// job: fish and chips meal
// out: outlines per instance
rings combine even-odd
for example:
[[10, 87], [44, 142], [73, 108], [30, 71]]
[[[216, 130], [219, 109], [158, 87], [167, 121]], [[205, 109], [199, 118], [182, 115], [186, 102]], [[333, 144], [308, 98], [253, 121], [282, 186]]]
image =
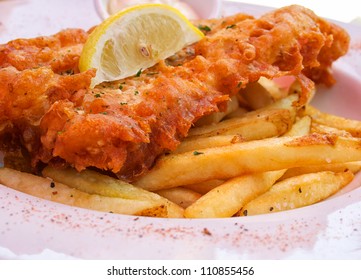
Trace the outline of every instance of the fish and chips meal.
[[351, 182], [361, 167], [361, 122], [323, 112], [310, 104], [318, 83], [330, 87], [336, 82], [332, 74], [332, 63], [347, 53], [350, 39], [345, 29], [316, 15], [309, 9], [295, 4], [269, 12], [258, 18], [241, 13], [222, 18], [189, 22], [170, 7], [154, 4], [137, 6], [115, 14], [98, 26], [89, 30], [66, 29], [52, 36], [14, 40], [0, 46], [0, 148], [4, 155], [4, 167], [0, 169], [0, 183], [19, 191], [41, 198], [77, 207], [129, 215], [176, 218], [213, 218], [246, 216], [277, 212], [307, 206], [329, 198]]

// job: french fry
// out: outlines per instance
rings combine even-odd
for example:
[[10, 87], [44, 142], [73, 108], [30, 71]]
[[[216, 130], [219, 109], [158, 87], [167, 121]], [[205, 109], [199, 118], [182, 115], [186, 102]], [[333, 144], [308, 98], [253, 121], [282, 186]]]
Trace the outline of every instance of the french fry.
[[183, 214], [183, 210], [178, 206], [162, 197], [157, 194], [138, 188], [126, 182], [89, 170], [85, 170], [81, 172], [77, 172], [76, 170], [71, 168], [63, 169], [55, 169], [49, 166], [47, 166], [43, 171], [43, 176], [51, 178], [55, 181], [89, 194], [95, 194], [104, 197], [108, 197], [121, 198], [130, 201], [134, 200], [137, 201], [147, 201], [156, 205], [162, 205], [166, 214], [173, 217], [181, 217]]
[[[299, 81], [296, 79], [290, 86], [288, 90], [288, 94], [294, 94], [301, 95], [302, 91], [301, 85]], [[314, 86], [313, 88], [309, 93], [308, 99], [305, 104], [309, 104], [312, 100], [316, 91]]]
[[171, 154], [160, 158], [151, 171], [134, 183], [137, 186], [149, 190], [158, 190], [183, 185], [192, 184], [213, 179], [224, 179], [239, 176], [244, 174], [271, 171], [303, 166], [331, 163], [336, 163], [356, 161], [361, 161], [361, 140], [356, 138], [346, 138], [330, 135], [310, 134], [312, 135], [301, 136], [270, 138], [240, 143], [222, 147], [205, 149], [197, 151], [178, 154]]
[[[180, 144], [177, 148], [173, 153], [181, 153], [203, 149], [208, 148], [216, 147], [220, 147], [237, 143], [241, 143], [241, 142], [253, 140], [254, 139], [246, 139], [239, 135], [217, 135], [219, 136], [203, 137], [199, 137], [187, 139], [180, 143]], [[310, 130], [311, 123], [311, 119], [309, 116], [305, 116], [298, 121], [293, 125], [291, 130], [285, 133], [284, 135], [290, 135], [292, 129], [292, 135], [304, 135], [309, 134]], [[267, 138], [266, 136], [262, 138]]]
[[311, 129], [312, 120], [309, 116], [305, 116], [296, 121], [290, 130], [283, 135], [285, 136], [300, 136], [307, 135], [310, 133]]
[[216, 135], [218, 136], [202, 137], [198, 137], [187, 139], [180, 143], [176, 150], [171, 153], [182, 153], [202, 149], [214, 147], [220, 147], [242, 142], [247, 141], [239, 135]]
[[201, 194], [189, 189], [182, 187], [177, 187], [175, 188], [167, 189], [158, 191], [157, 193], [161, 196], [184, 208], [188, 207], [190, 205], [196, 201], [202, 196]]
[[329, 134], [333, 134], [344, 137], [352, 137], [352, 134], [344, 130], [342, 130], [337, 128], [324, 125], [314, 122], [312, 124], [311, 131], [314, 133]]
[[262, 108], [274, 102], [275, 101], [273, 97], [269, 91], [262, 85], [258, 82], [248, 84], [246, 88], [242, 89], [240, 92], [241, 100], [243, 100], [244, 105], [254, 110]]
[[246, 113], [240, 117], [227, 119], [219, 123], [204, 126], [191, 129], [188, 134], [188, 138], [195, 137], [208, 137], [218, 135], [231, 135], [238, 134], [247, 139], [252, 140], [275, 136], [285, 133], [285, 127], [288, 131], [294, 121], [297, 109], [299, 109], [294, 105], [298, 99], [298, 95], [290, 95], [279, 100], [264, 108]]
[[243, 117], [247, 112], [249, 112], [246, 108], [242, 107], [238, 107], [236, 110], [229, 114], [224, 118], [225, 120], [228, 119]]
[[238, 109], [239, 107], [238, 100], [236, 96], [233, 96], [227, 103], [227, 107], [225, 112], [216, 112], [209, 115], [204, 116], [198, 120], [195, 124], [196, 127], [207, 125], [214, 124], [219, 122], [228, 115], [232, 113]]
[[298, 109], [299, 111], [299, 107], [297, 104], [298, 99], [299, 101], [299, 96], [295, 94], [291, 94], [284, 98], [280, 99], [273, 103], [269, 105], [264, 108], [258, 110], [280, 109], [284, 109], [288, 110], [291, 114], [291, 117], [294, 122]]
[[92, 170], [84, 170], [79, 172], [72, 168], [61, 169], [57, 169], [47, 165], [42, 172], [43, 176], [53, 179], [54, 181], [62, 183], [71, 187], [90, 194], [94, 194], [111, 197], [121, 197], [127, 199], [133, 199], [148, 200], [157, 199], [160, 197], [155, 194], [133, 186], [127, 182], [104, 175]]
[[27, 194], [40, 198], [68, 205], [83, 208], [106, 212], [133, 215], [141, 215], [161, 217], [171, 217], [168, 212], [165, 204], [154, 200], [133, 200], [116, 197], [110, 197], [93, 194], [89, 194], [70, 187], [61, 183], [55, 182], [53, 180], [7, 168], [0, 168], [0, 182], [9, 187]]
[[[231, 217], [248, 202], [268, 190], [286, 171], [286, 169], [282, 170], [259, 173], [240, 176], [229, 180], [211, 190], [186, 209], [184, 215], [189, 218], [210, 218]], [[291, 130], [287, 132], [287, 135], [292, 136], [308, 135], [310, 129], [311, 121], [310, 117], [303, 117], [294, 124]]]
[[224, 180], [219, 180], [215, 179], [213, 180], [200, 182], [198, 183], [185, 185], [184, 187], [192, 190], [196, 192], [201, 194], [205, 194], [216, 187], [217, 187], [223, 183], [224, 183]]
[[305, 113], [306, 115], [310, 115], [314, 121], [314, 122], [331, 127], [332, 127], [349, 132], [352, 136], [357, 137], [361, 137], [361, 121], [353, 120], [330, 114], [326, 113], [320, 111], [314, 107], [309, 105], [310, 106], [306, 106]]
[[227, 181], [223, 184], [213, 189], [204, 195], [187, 208], [185, 210], [184, 215], [188, 218], [214, 218], [231, 217], [238, 211], [248, 202], [268, 190], [274, 183], [278, 179], [283, 175], [284, 171], [272, 171], [256, 174], [246, 175], [234, 178]]
[[248, 84], [246, 88], [242, 89], [239, 94], [241, 99], [245, 105], [249, 107], [254, 110], [259, 109], [271, 104], [275, 101], [279, 99], [283, 98], [287, 96], [287, 91], [279, 86], [275, 81], [262, 77], [256, 82]]
[[240, 135], [242, 138], [250, 140], [259, 139], [280, 135], [287, 131], [292, 126], [293, 120], [291, 117], [290, 111], [285, 109], [272, 109], [268, 110], [256, 111], [247, 114], [239, 118], [228, 119], [217, 124], [195, 128], [191, 129], [188, 135], [188, 139], [192, 137], [207, 137], [219, 135]]
[[243, 207], [243, 209], [237, 214], [247, 216], [282, 211], [293, 209], [310, 205], [325, 199], [338, 191], [350, 182], [353, 178], [353, 173], [349, 171], [337, 173], [335, 173], [328, 171], [313, 173], [298, 176], [287, 179], [275, 184], [269, 191], [251, 201]]
[[360, 161], [358, 162], [334, 163], [329, 164], [315, 165], [291, 168], [287, 170], [280, 180], [283, 180], [287, 178], [298, 176], [303, 174], [320, 172], [323, 171], [342, 172], [348, 170], [354, 174], [355, 174], [360, 171], [361, 167], [361, 163]]
[[275, 101], [283, 98], [287, 96], [288, 94], [288, 92], [276, 82], [275, 81], [264, 77], [260, 77], [258, 81], [259, 84], [263, 86], [262, 87], [266, 89]]

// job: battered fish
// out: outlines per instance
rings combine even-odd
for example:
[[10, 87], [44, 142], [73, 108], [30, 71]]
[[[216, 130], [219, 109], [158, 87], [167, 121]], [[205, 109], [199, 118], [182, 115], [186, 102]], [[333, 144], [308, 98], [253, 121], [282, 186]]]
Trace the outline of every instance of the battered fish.
[[249, 83], [257, 81], [261, 77], [272, 78], [284, 76], [295, 76], [300, 82], [303, 89], [299, 102], [302, 104], [313, 87], [313, 81], [330, 85], [334, 82], [330, 69], [332, 62], [346, 53], [349, 45], [349, 36], [343, 29], [318, 17], [311, 10], [295, 5], [270, 12], [258, 19], [242, 14], [203, 23], [207, 25], [205, 38], [167, 61], [163, 61], [133, 77], [110, 83], [104, 83], [91, 90], [89, 86], [95, 70], [79, 73], [78, 62], [82, 47], [88, 36], [87, 32], [74, 29], [65, 30], [53, 36], [24, 40], [16, 40], [0, 46], [0, 113], [1, 147], [5, 152], [19, 146], [29, 156], [34, 167], [42, 163], [57, 165], [70, 165], [79, 170], [91, 167], [110, 171], [130, 181], [150, 169], [158, 156], [174, 149], [187, 134], [193, 123], [203, 116], [224, 109], [229, 98]]

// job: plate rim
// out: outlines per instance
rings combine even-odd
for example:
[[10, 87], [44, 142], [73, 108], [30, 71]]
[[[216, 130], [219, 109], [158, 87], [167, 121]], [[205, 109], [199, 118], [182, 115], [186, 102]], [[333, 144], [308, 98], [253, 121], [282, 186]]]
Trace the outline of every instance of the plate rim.
[[[0, 185], [0, 194], [4, 195], [1, 199], [10, 198], [24, 206], [27, 212], [37, 207], [37, 214], [44, 215], [43, 211], [53, 210], [55, 214], [49, 216], [57, 217], [56, 213], [65, 212], [69, 220], [73, 221], [80, 217], [86, 217], [93, 222], [101, 221], [94, 231], [80, 222], [78, 223], [85, 228], [78, 229], [77, 235], [86, 236], [88, 230], [92, 233], [96, 233], [97, 237], [105, 239], [116, 236], [116, 229], [120, 227], [119, 222], [124, 224], [131, 223], [133, 227], [132, 232], [139, 230], [143, 235], [130, 238], [126, 231], [121, 231], [122, 237], [131, 239], [132, 245], [138, 242], [146, 246], [146, 241], [154, 241], [156, 245], [161, 245], [163, 241], [171, 247], [160, 249], [146, 256], [150, 259], [162, 259], [167, 250], [174, 248], [179, 249], [195, 238], [198, 240], [202, 238], [206, 240], [202, 247], [204, 251], [199, 255], [183, 254], [179, 255], [167, 254], [172, 258], [188, 258], [192, 259], [201, 258], [213, 259], [222, 258], [269, 258], [273, 260], [274, 256], [263, 255], [258, 252], [245, 251], [222, 247], [226, 243], [221, 241], [213, 243], [211, 238], [222, 236], [215, 231], [217, 227], [235, 228], [232, 233], [240, 233], [246, 237], [252, 236], [250, 232], [253, 228], [263, 230], [262, 219], [265, 215], [224, 219], [203, 219], [199, 220], [181, 219], [173, 219], [173, 220], [158, 218], [136, 217], [116, 214], [112, 214], [109, 224], [113, 224], [114, 228], [102, 233], [98, 231], [100, 226], [106, 226], [105, 219], [110, 217], [110, 213], [103, 213], [85, 209], [80, 209], [43, 200], [24, 194]], [[319, 217], [314, 217], [313, 210], [322, 211], [327, 211], [329, 215], [336, 215], [350, 212], [345, 208], [354, 207], [359, 215], [357, 222], [361, 222], [361, 188], [359, 187], [341, 196], [333, 197], [332, 200], [336, 206], [329, 209], [326, 201], [310, 206], [280, 213], [267, 214], [270, 225], [284, 226], [286, 231], [295, 226], [294, 222], [301, 223], [306, 218], [313, 218], [312, 222], [318, 229], [325, 225], [320, 223], [324, 216], [320, 221]], [[93, 254], [87, 256], [71, 250], [65, 251], [60, 247], [44, 245], [43, 250], [34, 250], [27, 245], [25, 251], [18, 250], [0, 241], [0, 258], [6, 258], [6, 255], [1, 255], [5, 248], [14, 254], [10, 258], [44, 258], [44, 249], [53, 252], [49, 255], [59, 259], [74, 258], [104, 258], [108, 259], [117, 258], [128, 258], [136, 259], [145, 257], [137, 254], [132, 255], [126, 254], [122, 255], [103, 252], [99, 255]], [[279, 254], [277, 258], [312, 258], [316, 257], [333, 258], [328, 252], [316, 252], [311, 248], [297, 248], [295, 255], [291, 255], [275, 244]], [[258, 6], [249, 4], [231, 2], [234, 6], [262, 9], [269, 9], [269, 7]], [[348, 24], [339, 24], [352, 32], [357, 32], [361, 42], [361, 31], [355, 26]], [[11, 214], [15, 217], [26, 214], [14, 214], [14, 203], [10, 203], [10, 212], [3, 208], [0, 209], [0, 213]], [[166, 236], [162, 229], [167, 230], [173, 228], [172, 237]], [[157, 233], [157, 241], [154, 237], [144, 235], [148, 231]], [[50, 225], [59, 231], [61, 225], [55, 222]], [[193, 234], [187, 230], [191, 227], [197, 227], [197, 232]], [[234, 238], [229, 243], [237, 245], [241, 240]], [[300, 219], [298, 215], [299, 211], [308, 213]], [[28, 222], [32, 222], [34, 217], [27, 216]], [[7, 236], [8, 232], [4, 230], [0, 235]], [[304, 228], [305, 232], [313, 234], [314, 230], [308, 231]], [[20, 225], [13, 225], [15, 229], [21, 228]], [[35, 201], [39, 202], [39, 206], [33, 206]], [[25, 225], [30, 228], [33, 224], [29, 223]], [[0, 225], [5, 222], [0, 217]], [[283, 237], [288, 237], [287, 233], [283, 232]], [[361, 251], [357, 254], [356, 258], [361, 256]], [[182, 239], [182, 234], [187, 235], [185, 239]], [[163, 223], [167, 223], [168, 227], [164, 227]], [[117, 243], [123, 240], [118, 238]], [[270, 232], [276, 233], [278, 229]], [[305, 244], [301, 239], [300, 244]], [[48, 225], [44, 225], [45, 231]], [[345, 202], [350, 203], [345, 206]], [[361, 241], [361, 232], [359, 236]]]

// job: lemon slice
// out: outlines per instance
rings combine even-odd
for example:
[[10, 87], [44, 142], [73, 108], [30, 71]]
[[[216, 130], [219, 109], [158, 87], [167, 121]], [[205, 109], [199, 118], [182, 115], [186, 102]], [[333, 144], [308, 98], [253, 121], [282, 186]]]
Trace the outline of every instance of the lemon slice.
[[170, 6], [162, 4], [144, 4], [128, 8], [113, 15], [100, 24], [90, 35], [83, 48], [79, 63], [79, 68], [81, 72], [92, 68], [97, 68], [96, 76], [92, 79], [91, 88], [105, 81], [114, 81], [134, 75], [142, 69], [148, 68], [154, 65], [161, 60], [165, 59], [180, 50], [184, 47], [198, 41], [204, 37], [203, 33], [199, 30], [183, 15], [176, 9]]

